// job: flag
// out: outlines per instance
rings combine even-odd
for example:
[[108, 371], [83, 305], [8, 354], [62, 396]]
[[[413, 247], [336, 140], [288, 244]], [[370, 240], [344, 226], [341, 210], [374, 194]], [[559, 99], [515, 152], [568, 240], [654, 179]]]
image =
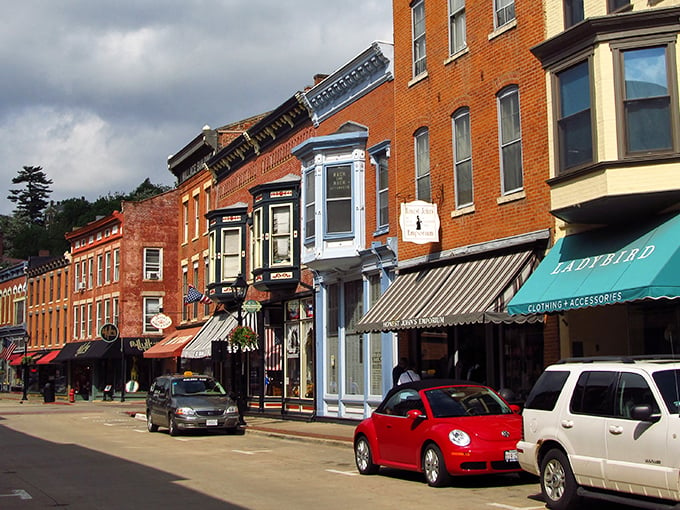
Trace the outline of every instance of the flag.
[[16, 344], [12, 341], [6, 346], [0, 355], [0, 359], [1, 358], [5, 360], [8, 360], [15, 349], [16, 348]]
[[192, 303], [199, 302], [205, 304], [211, 304], [212, 300], [207, 296], [198, 291], [193, 285], [189, 285], [187, 293], [184, 299], [184, 306], [188, 305]]

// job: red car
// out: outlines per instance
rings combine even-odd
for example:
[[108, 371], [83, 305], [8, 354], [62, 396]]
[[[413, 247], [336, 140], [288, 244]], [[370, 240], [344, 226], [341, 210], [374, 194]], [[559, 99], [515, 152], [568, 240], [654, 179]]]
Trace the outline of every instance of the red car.
[[361, 474], [375, 474], [380, 466], [424, 472], [428, 485], [438, 487], [449, 483], [451, 475], [465, 475], [522, 472], [517, 460], [516, 444], [521, 437], [522, 421], [518, 406], [510, 406], [492, 389], [476, 383], [446, 380], [423, 380], [397, 386], [390, 391], [371, 417], [364, 420], [357, 426], [354, 436], [354, 448], [356, 465]]

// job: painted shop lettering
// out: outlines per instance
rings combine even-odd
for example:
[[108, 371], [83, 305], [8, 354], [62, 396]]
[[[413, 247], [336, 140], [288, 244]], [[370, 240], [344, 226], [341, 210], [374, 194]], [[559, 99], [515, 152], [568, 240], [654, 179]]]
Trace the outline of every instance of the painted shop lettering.
[[655, 251], [655, 245], [649, 245], [642, 249], [637, 248], [630, 250], [624, 250], [617, 252], [578, 259], [567, 262], [559, 262], [550, 274], [554, 275], [567, 272], [578, 271], [585, 269], [590, 269], [623, 263], [627, 263], [648, 258]]

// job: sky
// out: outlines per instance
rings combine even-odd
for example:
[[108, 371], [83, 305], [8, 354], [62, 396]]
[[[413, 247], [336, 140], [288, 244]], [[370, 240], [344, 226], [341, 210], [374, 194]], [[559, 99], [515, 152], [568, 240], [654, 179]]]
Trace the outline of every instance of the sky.
[[6, 200], [10, 189], [19, 187], [11, 182], [23, 166], [41, 166], [52, 183], [51, 201], [80, 196], [92, 201], [103, 195], [131, 192], [148, 177], [154, 184], [175, 185], [175, 177], [167, 170], [167, 159], [199, 134], [204, 125], [216, 128], [275, 108], [297, 92], [312, 84], [314, 74], [334, 72], [376, 41], [392, 41], [391, 0], [118, 0], [106, 3], [92, 0], [35, 0], [13, 3], [11, 9], [5, 9], [0, 24], [0, 214], [11, 214], [16, 204]]

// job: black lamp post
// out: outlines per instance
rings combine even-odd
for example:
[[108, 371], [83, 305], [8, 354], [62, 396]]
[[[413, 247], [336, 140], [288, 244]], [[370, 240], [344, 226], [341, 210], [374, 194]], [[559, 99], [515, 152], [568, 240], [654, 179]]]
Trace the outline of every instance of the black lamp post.
[[30, 382], [30, 367], [32, 359], [28, 354], [28, 335], [25, 335], [23, 339], [24, 341], [24, 356], [22, 359], [21, 363], [23, 371], [23, 388], [22, 401], [28, 400], [28, 386]]
[[[243, 389], [243, 366], [242, 349], [238, 350], [238, 360], [232, 355], [232, 386], [233, 390], [236, 395], [238, 409], [241, 423], [245, 423], [243, 418], [245, 410], [245, 397]], [[242, 307], [246, 297], [248, 289], [248, 283], [240, 273], [230, 285], [237, 308], [237, 328], [243, 325]], [[237, 376], [237, 370], [240, 372]]]

